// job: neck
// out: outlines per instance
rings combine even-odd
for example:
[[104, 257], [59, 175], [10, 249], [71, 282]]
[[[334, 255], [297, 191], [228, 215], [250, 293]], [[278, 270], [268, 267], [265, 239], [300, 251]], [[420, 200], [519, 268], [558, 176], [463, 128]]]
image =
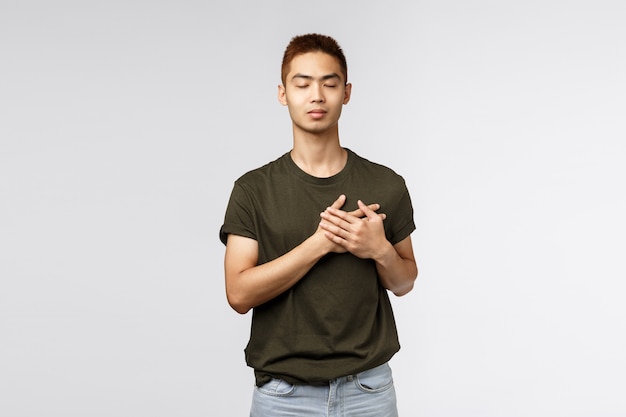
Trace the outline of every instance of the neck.
[[291, 154], [292, 159], [299, 168], [310, 175], [321, 178], [327, 178], [340, 172], [344, 167], [347, 161], [347, 151], [341, 147], [337, 130], [323, 134], [316, 134], [301, 132], [298, 135], [294, 130], [294, 144]]

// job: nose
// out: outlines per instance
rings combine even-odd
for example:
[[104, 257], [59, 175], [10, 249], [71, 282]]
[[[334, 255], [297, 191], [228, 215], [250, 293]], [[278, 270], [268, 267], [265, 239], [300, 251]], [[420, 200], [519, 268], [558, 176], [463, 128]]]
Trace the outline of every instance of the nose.
[[323, 88], [321, 84], [317, 84], [312, 90], [312, 95], [311, 102], [321, 103], [325, 103], [325, 98], [323, 92]]

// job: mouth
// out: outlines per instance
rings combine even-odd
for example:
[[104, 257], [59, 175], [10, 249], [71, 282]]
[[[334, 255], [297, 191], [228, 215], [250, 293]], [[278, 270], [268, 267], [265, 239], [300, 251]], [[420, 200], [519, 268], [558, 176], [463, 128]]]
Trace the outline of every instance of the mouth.
[[326, 111], [321, 109], [314, 109], [308, 112], [308, 113], [311, 117], [315, 119], [319, 119], [323, 117], [326, 113]]

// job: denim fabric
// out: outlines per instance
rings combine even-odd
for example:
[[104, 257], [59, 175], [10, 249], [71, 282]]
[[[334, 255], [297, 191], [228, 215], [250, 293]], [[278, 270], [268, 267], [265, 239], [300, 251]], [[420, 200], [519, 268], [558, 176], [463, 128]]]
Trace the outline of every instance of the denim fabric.
[[387, 363], [383, 365], [361, 373], [332, 380], [326, 386], [292, 385], [280, 379], [273, 379], [261, 387], [255, 387], [252, 403], [250, 417], [398, 417], [396, 398], [391, 369]]

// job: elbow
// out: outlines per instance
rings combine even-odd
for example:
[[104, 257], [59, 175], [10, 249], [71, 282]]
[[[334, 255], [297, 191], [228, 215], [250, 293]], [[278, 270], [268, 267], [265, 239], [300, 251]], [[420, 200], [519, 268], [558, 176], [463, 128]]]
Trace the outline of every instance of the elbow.
[[233, 302], [229, 300], [229, 304], [233, 310], [242, 315], [246, 314], [252, 308], [242, 304]]
[[227, 302], [233, 310], [240, 314], [245, 314], [254, 307], [250, 302], [249, 297], [246, 297], [246, 293], [240, 285], [238, 285], [239, 281], [237, 280], [237, 276], [230, 275], [226, 274], [225, 286]]
[[408, 280], [402, 285], [392, 290], [393, 294], [398, 297], [401, 297], [407, 294], [413, 290], [415, 281], [416, 281], [418, 274], [418, 270], [416, 265], [414, 269], [411, 273]]
[[409, 293], [414, 287], [414, 281], [411, 281], [405, 285], [396, 289], [392, 290], [393, 294], [398, 297], [401, 297]]
[[246, 314], [252, 307], [247, 304], [240, 299], [229, 294], [227, 294], [227, 299], [229, 304], [233, 310], [242, 315]]
[[246, 303], [242, 296], [238, 296], [231, 291], [227, 291], [227, 300], [232, 309], [238, 313], [242, 315], [246, 314], [253, 307]]

